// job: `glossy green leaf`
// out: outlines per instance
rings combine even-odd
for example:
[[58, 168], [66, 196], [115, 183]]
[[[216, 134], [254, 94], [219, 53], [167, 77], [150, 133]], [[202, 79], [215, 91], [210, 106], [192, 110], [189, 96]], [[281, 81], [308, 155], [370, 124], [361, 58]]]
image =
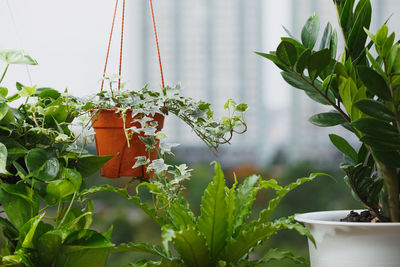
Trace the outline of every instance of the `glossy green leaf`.
[[[11, 223], [18, 229], [22, 227], [29, 219], [35, 216], [33, 207], [32, 203], [19, 196], [9, 193], [2, 188], [0, 191], [0, 202]], [[9, 187], [17, 185], [9, 185]]]
[[286, 65], [292, 67], [294, 66], [297, 60], [297, 51], [295, 46], [289, 42], [285, 41], [282, 41], [279, 45], [276, 52], [276, 55], [279, 59], [282, 62]]
[[378, 46], [383, 46], [386, 40], [387, 40], [388, 28], [386, 25], [383, 25], [377, 32], [375, 36], [375, 44]]
[[237, 235], [245, 224], [251, 213], [254, 202], [257, 194], [260, 189], [261, 188], [257, 186], [262, 177], [255, 175], [253, 175], [246, 178], [243, 182], [237, 189], [235, 193], [235, 210], [233, 218], [233, 235]]
[[316, 114], [309, 118], [309, 121], [313, 124], [320, 127], [326, 127], [335, 126], [346, 122], [342, 115], [341, 115], [337, 112], [326, 112], [322, 113]]
[[400, 167], [400, 156], [399, 152], [395, 151], [377, 150], [379, 149], [372, 148], [373, 155], [381, 162], [386, 165], [389, 166], [393, 167], [398, 168]]
[[5, 49], [4, 50], [0, 50], [0, 60], [1, 60], [8, 64], [21, 64], [32, 65], [36, 65], [38, 64], [36, 60], [32, 59], [31, 57], [21, 50], [17, 50]]
[[0, 96], [6, 97], [8, 94], [8, 89], [5, 87], [0, 87]]
[[7, 158], [8, 154], [6, 146], [4, 144], [0, 143], [0, 174], [7, 175], [11, 174], [7, 171], [6, 167], [7, 165]]
[[60, 180], [54, 180], [49, 183], [46, 190], [49, 195], [59, 200], [63, 199], [63, 198], [72, 194], [76, 191], [76, 188], [73, 183], [68, 180], [62, 180], [58, 179]]
[[358, 155], [354, 148], [343, 138], [335, 134], [330, 134], [329, 137], [331, 141], [339, 151], [340, 151], [345, 155], [349, 157], [353, 162], [357, 162], [358, 160]]
[[314, 13], [307, 21], [302, 30], [301, 34], [301, 38], [303, 45], [312, 50], [313, 49], [317, 39], [319, 31], [320, 25], [319, 17]]
[[296, 72], [302, 74], [304, 74], [303, 73], [305, 69], [308, 65], [309, 59], [311, 55], [311, 50], [309, 49], [307, 49], [303, 51], [303, 52], [300, 56], [296, 64]]
[[321, 40], [319, 50], [325, 49], [330, 49], [331, 40], [332, 34], [332, 29], [333, 31], [332, 25], [328, 22], [324, 30]]
[[328, 49], [324, 49], [322, 50], [314, 53], [310, 56], [308, 65], [308, 69], [311, 80], [315, 80], [318, 76], [329, 64], [331, 60], [331, 54], [329, 50]]
[[208, 248], [207, 246], [205, 237], [194, 228], [188, 227], [176, 232], [173, 242], [175, 248], [183, 260], [186, 266], [200, 267], [207, 266], [211, 264], [210, 260], [210, 256], [209, 247], [212, 252], [210, 245]]
[[60, 250], [62, 242], [62, 238], [59, 234], [52, 231], [50, 231], [38, 237], [37, 248], [41, 262], [46, 265], [51, 265], [55, 260]]
[[45, 214], [43, 213], [32, 218], [24, 225], [20, 231], [20, 235], [19, 239], [20, 243], [22, 240], [21, 247], [26, 248], [34, 248], [34, 236], [38, 227], [38, 226]]
[[62, 174], [63, 178], [71, 182], [73, 185], [76, 191], [78, 191], [80, 187], [82, 182], [82, 178], [79, 172], [73, 169], [67, 168], [63, 168], [63, 170]]
[[277, 54], [273, 54], [272, 52], [269, 54], [259, 52], [255, 52], [256, 54], [266, 58], [270, 60], [271, 61], [282, 70], [286, 71], [287, 70], [288, 70], [287, 66], [282, 62], [280, 60], [276, 55]]
[[103, 156], [89, 155], [85, 155], [80, 157], [79, 156], [78, 162], [77, 160], [76, 167], [77, 171], [81, 174], [83, 178], [88, 177], [96, 173], [106, 162], [110, 160], [114, 156]]
[[0, 103], [0, 121], [6, 116], [9, 110], [9, 106], [5, 103]]
[[331, 53], [331, 58], [335, 59], [336, 57], [337, 51], [337, 47], [338, 37], [336, 29], [334, 29], [332, 35], [331, 34], [330, 47], [329, 49]]
[[[63, 251], [68, 253], [85, 249], [90, 248], [109, 248], [115, 246], [102, 235], [96, 231], [87, 229], [75, 231], [69, 234], [63, 242]], [[69, 248], [65, 248], [66, 245]]]
[[58, 99], [61, 95], [61, 93], [54, 89], [50, 88], [37, 88], [36, 91], [35, 95], [36, 95], [41, 98], [49, 98], [54, 100]]
[[22, 97], [28, 97], [33, 95], [36, 91], [36, 86], [31, 87], [25, 86], [17, 93]]
[[383, 103], [382, 102], [371, 99], [363, 99], [355, 103], [355, 106], [359, 109], [364, 113], [377, 119], [389, 122], [395, 121], [396, 119], [394, 114], [388, 106]]
[[391, 100], [391, 95], [390, 90], [382, 76], [380, 75], [375, 71], [369, 67], [365, 66], [360, 66], [357, 70], [360, 78], [369, 91], [370, 91], [375, 94], [379, 97], [385, 100]]
[[[296, 74], [292, 72], [281, 72], [281, 74], [283, 78], [287, 83], [296, 88], [304, 90], [309, 97], [315, 101], [322, 104], [326, 105], [330, 105], [329, 103], [317, 90], [321, 91], [321, 87], [322, 83], [317, 80], [314, 81], [314, 85], [312, 82], [309, 78], [304, 77], [300, 77]], [[328, 98], [332, 100], [334, 99], [334, 95], [329, 90], [328, 94]]]
[[219, 163], [215, 161], [215, 176], [212, 182], [208, 186], [204, 192], [201, 203], [201, 214], [198, 219], [197, 224], [199, 231], [205, 236], [207, 244], [209, 248], [212, 259], [215, 259], [223, 248], [227, 239], [228, 229], [227, 215], [228, 215], [226, 199], [224, 174]]
[[382, 151], [395, 151], [400, 149], [400, 137], [388, 138], [380, 138], [374, 137], [367, 135], [368, 136], [364, 136], [359, 140], [366, 144], [372, 147]]
[[369, 0], [360, 0], [356, 7], [355, 14], [354, 12], [355, 18], [354, 23], [352, 23], [350, 32], [349, 32], [347, 40], [347, 46], [350, 52], [350, 57], [354, 60], [360, 56], [360, 54], [364, 52], [366, 39], [367, 39], [367, 35], [364, 31], [364, 27], [368, 29], [370, 25], [371, 19], [372, 8]]
[[39, 148], [35, 148], [30, 150], [27, 154], [25, 158], [25, 162], [28, 170], [31, 174], [32, 173], [39, 170], [44, 167], [48, 159], [48, 153], [44, 150]]
[[47, 160], [44, 165], [38, 173], [37, 175], [34, 175], [34, 177], [42, 181], [50, 181], [56, 178], [59, 172], [60, 168], [60, 164], [57, 158], [52, 158], [48, 160]]
[[351, 123], [351, 125], [363, 133], [372, 136], [384, 139], [385, 138], [395, 138], [400, 137], [398, 130], [395, 127], [388, 123], [374, 118], [361, 118]]
[[344, 1], [341, 1], [341, 5], [343, 3], [342, 7], [339, 13], [340, 23], [341, 27], [347, 30], [348, 29], [352, 26], [351, 25], [353, 18], [353, 12], [354, 4], [355, 0], [348, 0]]

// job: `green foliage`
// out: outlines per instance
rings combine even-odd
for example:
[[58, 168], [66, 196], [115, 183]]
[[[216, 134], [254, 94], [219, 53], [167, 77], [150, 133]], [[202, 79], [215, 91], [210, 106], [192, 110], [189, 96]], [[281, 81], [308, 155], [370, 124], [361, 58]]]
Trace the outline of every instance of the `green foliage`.
[[[168, 266], [169, 263], [173, 266], [238, 266], [242, 264], [258, 264], [275, 260], [288, 259], [301, 264], [305, 264], [304, 260], [284, 251], [272, 250], [263, 258], [248, 262], [248, 257], [255, 248], [280, 230], [291, 229], [314, 240], [307, 229], [295, 222], [293, 217], [285, 218], [269, 221], [269, 216], [277, 207], [279, 203], [286, 194], [298, 186], [314, 179], [321, 174], [313, 174], [309, 177], [299, 179], [295, 182], [284, 187], [280, 186], [274, 179], [264, 180], [259, 176], [253, 175], [248, 177], [239, 185], [235, 183], [231, 188], [227, 187], [223, 172], [219, 163], [214, 163], [215, 175], [213, 180], [204, 191], [201, 203], [201, 214], [196, 218], [189, 208], [189, 203], [183, 198], [182, 194], [174, 194], [172, 199], [170, 198], [171, 192], [165, 189], [169, 187], [156, 181], [143, 183], [137, 187], [147, 187], [156, 197], [158, 205], [164, 208], [158, 212], [165, 215], [165, 220], [162, 225], [162, 247], [156, 246], [146, 243], [136, 244], [132, 243], [119, 245], [113, 252], [129, 251], [150, 253], [161, 258], [159, 261], [143, 260], [131, 266]], [[259, 218], [250, 220], [252, 212], [252, 207], [258, 193], [264, 189], [273, 189], [277, 196], [269, 202], [268, 207], [260, 212]], [[167, 183], [175, 183], [174, 178]], [[174, 249], [169, 249], [172, 244]]]
[[[400, 166], [400, 91], [399, 67], [400, 63], [399, 45], [395, 40], [395, 34], [390, 32], [385, 24], [374, 34], [368, 31], [370, 25], [372, 10], [370, 0], [334, 0], [338, 12], [339, 24], [344, 37], [344, 53], [340, 60], [336, 59], [337, 36], [330, 24], [325, 27], [318, 50], [314, 50], [319, 31], [319, 18], [314, 13], [307, 21], [301, 33], [301, 44], [292, 37], [284, 37], [274, 53], [256, 53], [274, 62], [283, 71], [282, 76], [286, 82], [296, 88], [304, 90], [309, 97], [319, 103], [332, 106], [335, 111], [316, 114], [310, 118], [310, 122], [318, 126], [325, 127], [341, 125], [355, 134], [362, 144], [363, 153], [359, 153], [343, 138], [336, 135], [330, 135], [331, 142], [345, 155], [347, 179], [353, 193], [383, 221], [400, 221], [400, 176], [397, 171]], [[365, 174], [370, 169], [378, 169], [378, 179]], [[373, 56], [371, 48], [375, 48], [377, 56]], [[367, 44], [367, 37], [371, 39]]]

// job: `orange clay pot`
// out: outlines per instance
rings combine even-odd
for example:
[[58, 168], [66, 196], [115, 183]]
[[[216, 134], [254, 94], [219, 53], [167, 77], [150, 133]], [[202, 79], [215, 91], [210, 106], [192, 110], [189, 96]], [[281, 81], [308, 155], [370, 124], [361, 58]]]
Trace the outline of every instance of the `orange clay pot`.
[[[132, 168], [136, 161], [136, 157], [141, 156], [148, 156], [148, 152], [145, 149], [145, 145], [139, 138], [139, 136], [144, 136], [144, 134], [133, 134], [130, 140], [130, 146], [128, 147], [123, 125], [123, 121], [119, 113], [115, 113], [115, 109], [105, 109], [93, 117], [93, 127], [95, 131], [95, 139], [97, 154], [103, 156], [113, 155], [114, 157], [105, 164], [101, 170], [101, 175], [110, 178], [118, 178], [121, 176], [148, 178], [149, 175], [146, 172], [146, 166], [140, 166], [136, 168]], [[126, 113], [126, 121], [125, 128], [129, 128], [133, 126], [139, 128], [140, 124], [137, 122], [133, 123], [132, 110], [128, 110]], [[163, 128], [164, 120], [164, 116], [160, 114], [156, 113], [153, 120], [158, 122], [157, 131], [159, 131]], [[150, 157], [151, 161], [157, 158], [157, 151], [152, 151]], [[157, 142], [157, 149], [159, 144]]]

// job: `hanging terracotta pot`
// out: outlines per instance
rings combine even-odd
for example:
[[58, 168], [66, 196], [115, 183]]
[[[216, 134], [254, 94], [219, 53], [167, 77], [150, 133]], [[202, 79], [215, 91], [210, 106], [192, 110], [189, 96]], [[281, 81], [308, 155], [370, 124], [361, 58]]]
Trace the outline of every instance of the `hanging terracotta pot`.
[[[123, 120], [120, 114], [114, 109], [105, 109], [95, 113], [97, 114], [92, 119], [95, 132], [95, 139], [97, 154], [99, 155], [106, 156], [113, 155], [114, 157], [105, 164], [101, 170], [101, 175], [110, 178], [117, 178], [121, 176], [138, 177], [148, 178], [148, 174], [146, 172], [146, 166], [141, 166], [136, 168], [132, 168], [136, 161], [136, 157], [143, 156], [148, 156], [148, 151], [145, 151], [145, 144], [139, 139], [139, 135], [144, 137], [143, 133], [140, 134], [134, 133], [131, 137], [128, 144], [124, 129]], [[133, 126], [140, 128], [140, 124], [137, 122], [133, 122], [136, 117], [132, 117], [132, 110], [127, 110], [126, 114], [125, 129], [129, 128]], [[164, 115], [156, 113], [153, 118], [158, 124], [156, 128], [158, 132], [163, 128], [164, 120]], [[155, 150], [150, 153], [150, 159], [153, 160], [157, 157], [157, 151]], [[159, 144], [157, 143], [157, 149]]]

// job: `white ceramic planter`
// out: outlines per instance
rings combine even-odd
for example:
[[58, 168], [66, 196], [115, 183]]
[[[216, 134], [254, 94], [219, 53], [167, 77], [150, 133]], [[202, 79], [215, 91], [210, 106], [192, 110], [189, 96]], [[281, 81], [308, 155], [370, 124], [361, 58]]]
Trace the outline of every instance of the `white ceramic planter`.
[[345, 217], [350, 211], [347, 210], [337, 211], [315, 212], [295, 215], [295, 219], [300, 222], [304, 223], [314, 237], [316, 242], [317, 247], [315, 248], [312, 242], [308, 241], [310, 255], [311, 267], [400, 267], [400, 223], [356, 223], [340, 222], [340, 219]]

